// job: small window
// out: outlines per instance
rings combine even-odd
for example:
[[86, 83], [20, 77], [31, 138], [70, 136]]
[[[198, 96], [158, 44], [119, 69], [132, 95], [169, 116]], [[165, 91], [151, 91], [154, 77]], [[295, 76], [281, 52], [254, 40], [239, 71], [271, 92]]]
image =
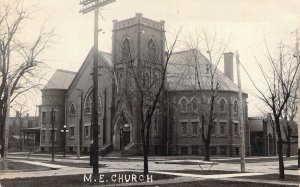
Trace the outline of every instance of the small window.
[[238, 112], [238, 104], [236, 100], [234, 103], [234, 114], [237, 114]]
[[154, 77], [154, 86], [155, 90], [158, 90], [159, 88], [159, 79], [157, 74], [155, 74]]
[[192, 132], [193, 134], [197, 134], [198, 132], [198, 122], [192, 122]]
[[199, 146], [192, 146], [192, 155], [199, 155]]
[[186, 135], [187, 133], [187, 122], [181, 122], [181, 131], [182, 135]]
[[57, 121], [57, 112], [56, 111], [52, 111], [50, 112], [51, 116], [51, 123], [56, 123]]
[[150, 76], [149, 78], [149, 73], [145, 73], [144, 78], [143, 82], [144, 80], [144, 86], [145, 88], [149, 88], [149, 82]]
[[220, 102], [220, 112], [225, 112], [225, 100], [222, 98]]
[[240, 154], [239, 149], [239, 147], [235, 147], [235, 155], [239, 155]]
[[158, 117], [158, 112], [156, 111], [154, 115], [154, 136], [157, 136], [158, 134], [158, 120], [159, 122]]
[[215, 147], [210, 147], [210, 154], [213, 155], [217, 155], [217, 148]]
[[75, 106], [76, 105], [72, 104], [70, 106], [70, 115], [75, 115], [76, 109], [75, 110]]
[[186, 99], [182, 99], [180, 105], [181, 103], [181, 108], [182, 112], [187, 112], [187, 100]]
[[187, 155], [188, 153], [188, 147], [184, 146], [182, 147], [181, 148], [181, 155]]
[[198, 103], [197, 99], [193, 99], [192, 102], [192, 110], [195, 112], [197, 112], [198, 107]]
[[75, 127], [70, 127], [69, 130], [69, 135], [70, 139], [73, 139], [74, 137], [75, 131]]
[[33, 126], [33, 121], [29, 120], [28, 123], [28, 128], [32, 128]]
[[87, 139], [89, 136], [89, 126], [85, 126], [84, 129], [84, 135]]
[[225, 135], [226, 123], [227, 122], [221, 122], [220, 125], [220, 134]]
[[46, 130], [41, 130], [41, 141], [45, 142], [44, 141], [46, 140], [45, 131]]
[[45, 124], [47, 123], [46, 117], [47, 115], [46, 116], [47, 113], [46, 112], [42, 112], [42, 123]]
[[220, 148], [221, 150], [220, 149], [221, 155], [227, 155], [226, 151], [226, 147], [225, 146], [221, 146]]
[[237, 135], [238, 135], [238, 132], [239, 128], [238, 123], [234, 123], [234, 134]]

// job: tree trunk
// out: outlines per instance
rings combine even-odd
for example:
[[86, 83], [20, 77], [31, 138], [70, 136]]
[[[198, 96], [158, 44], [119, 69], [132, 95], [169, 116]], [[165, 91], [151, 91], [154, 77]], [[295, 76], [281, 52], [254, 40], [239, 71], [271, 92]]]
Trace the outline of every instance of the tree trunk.
[[144, 162], [144, 175], [145, 177], [149, 174], [148, 161], [149, 144], [149, 140], [148, 131], [147, 129], [146, 138], [144, 133], [143, 132], [142, 142], [143, 142]]
[[4, 156], [4, 149], [5, 139], [4, 135], [5, 125], [5, 118], [6, 117], [2, 116], [0, 118], [0, 146], [1, 144], [0, 154], [2, 159]]
[[279, 117], [276, 116], [275, 118], [276, 132], [277, 130], [278, 140], [277, 147], [279, 162], [279, 171], [280, 177], [278, 178], [283, 179], [285, 178], [284, 169], [283, 153], [282, 148], [283, 146], [280, 126], [280, 122]]
[[210, 161], [210, 144], [206, 142], [205, 143], [205, 156], [204, 160], [206, 161]]
[[290, 155], [290, 145], [291, 147], [290, 137], [287, 137], [287, 148], [286, 157], [290, 157], [291, 153]]

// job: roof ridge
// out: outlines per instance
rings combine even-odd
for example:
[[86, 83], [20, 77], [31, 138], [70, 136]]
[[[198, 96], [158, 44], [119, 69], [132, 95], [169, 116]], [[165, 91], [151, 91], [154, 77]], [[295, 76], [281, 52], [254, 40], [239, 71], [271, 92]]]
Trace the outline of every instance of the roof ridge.
[[67, 73], [76, 74], [78, 72], [72, 71], [71, 71], [63, 69], [56, 69], [56, 71], [64, 72]]

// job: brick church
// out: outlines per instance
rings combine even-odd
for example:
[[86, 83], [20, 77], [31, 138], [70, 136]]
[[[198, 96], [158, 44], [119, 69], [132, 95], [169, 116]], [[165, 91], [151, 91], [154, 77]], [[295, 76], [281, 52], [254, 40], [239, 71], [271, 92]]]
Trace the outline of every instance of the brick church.
[[[149, 51], [156, 51], [159, 64], [164, 62], [165, 31], [164, 26], [164, 21], [154, 21], [146, 18], [137, 13], [135, 17], [121, 21], [113, 21], [112, 53], [99, 52], [99, 88], [98, 92], [99, 102], [99, 152], [103, 154], [122, 151], [125, 155], [142, 155], [142, 144], [140, 136], [140, 124], [137, 119], [136, 113], [120, 112], [117, 105], [118, 95], [117, 90], [132, 85], [132, 82], [127, 72], [128, 65], [124, 61], [124, 46], [130, 47], [132, 56], [137, 59], [137, 64], [144, 61]], [[93, 63], [93, 50], [91, 50], [77, 73], [64, 70], [57, 70], [42, 90], [42, 103], [39, 108], [40, 138], [40, 151], [50, 151], [53, 140], [57, 151], [62, 149], [71, 152], [89, 153], [91, 138], [92, 77], [91, 75]], [[205, 89], [196, 91], [192, 87], [189, 79], [179, 79], [174, 76], [167, 76], [162, 98], [170, 104], [160, 102], [154, 113], [150, 132], [150, 153], [154, 155], [203, 155], [204, 145], [200, 134], [201, 128], [199, 119], [195, 112], [194, 102], [200, 102]], [[238, 87], [233, 81], [233, 53], [224, 53], [224, 73], [218, 70], [220, 77], [220, 82], [215, 111], [218, 115], [214, 122], [211, 141], [211, 155], [238, 156], [239, 152], [240, 133], [239, 135]], [[168, 66], [168, 75], [180, 74], [184, 77], [189, 77], [189, 71], [186, 71], [187, 63], [194, 63], [189, 58], [196, 50], [187, 50], [174, 53]], [[247, 121], [247, 94], [243, 92], [244, 119], [245, 125], [246, 154], [250, 154], [250, 130]], [[159, 70], [148, 65], [143, 71], [148, 78], [146, 80], [151, 82], [151, 79], [159, 79]], [[200, 52], [196, 51], [197, 55], [205, 68], [210, 62]], [[51, 137], [51, 110], [54, 110], [54, 141]], [[112, 74], [116, 74], [120, 87], [117, 88]], [[65, 127], [69, 132], [62, 131]]]

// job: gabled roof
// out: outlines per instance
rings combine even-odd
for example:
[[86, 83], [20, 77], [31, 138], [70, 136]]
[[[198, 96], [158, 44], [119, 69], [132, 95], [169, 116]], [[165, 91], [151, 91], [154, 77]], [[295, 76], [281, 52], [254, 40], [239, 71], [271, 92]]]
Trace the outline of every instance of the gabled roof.
[[[201, 85], [202, 90], [206, 90], [210, 89], [211, 82], [211, 78], [209, 72], [207, 75], [207, 67], [215, 68], [213, 64], [209, 62], [207, 58], [197, 50], [192, 49], [190, 50], [182, 51], [174, 53], [171, 57], [168, 65], [167, 74], [167, 80], [168, 90], [194, 90], [199, 88], [196, 83], [197, 78], [196, 75], [196, 66], [199, 72], [199, 78]], [[232, 81], [223, 73], [216, 67], [216, 76], [214, 78], [214, 86], [219, 81], [219, 90], [234, 91], [238, 91], [238, 86]]]
[[[86, 69], [93, 59], [93, 49], [92, 47], [85, 59], [83, 63], [73, 79], [73, 80], [70, 84], [68, 88], [69, 89], [71, 89], [68, 91], [72, 91], [76, 82], [81, 78], [82, 74]], [[111, 54], [107, 53], [108, 52], [99, 51], [98, 54], [98, 64], [104, 66], [104, 68], [106, 71], [110, 71], [110, 70], [113, 66], [112, 61]]]
[[69, 71], [60, 69], [57, 69], [45, 86], [44, 89], [68, 89], [68, 88], [73, 80], [76, 74], [76, 72]]

